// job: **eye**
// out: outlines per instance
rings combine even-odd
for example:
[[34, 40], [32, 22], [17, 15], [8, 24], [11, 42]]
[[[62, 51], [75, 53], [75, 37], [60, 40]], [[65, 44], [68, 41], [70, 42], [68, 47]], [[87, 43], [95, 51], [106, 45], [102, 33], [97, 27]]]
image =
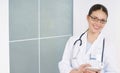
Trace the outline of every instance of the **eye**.
[[99, 18], [92, 16], [91, 17], [90, 15], [91, 19], [96, 20]]
[[106, 22], [106, 20], [102, 19], [101, 18], [101, 22]]
[[94, 18], [94, 20], [99, 18], [95, 17], [92, 17], [93, 20]]

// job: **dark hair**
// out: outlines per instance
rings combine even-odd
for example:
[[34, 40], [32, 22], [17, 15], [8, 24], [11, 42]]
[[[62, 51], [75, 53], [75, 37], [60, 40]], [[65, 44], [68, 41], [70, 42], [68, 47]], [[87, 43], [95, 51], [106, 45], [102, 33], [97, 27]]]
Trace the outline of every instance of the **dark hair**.
[[92, 6], [89, 11], [88, 16], [90, 16], [91, 15], [93, 11], [100, 10], [101, 10], [106, 13], [106, 14], [108, 18], [108, 12], [106, 7], [101, 4], [96, 4]]

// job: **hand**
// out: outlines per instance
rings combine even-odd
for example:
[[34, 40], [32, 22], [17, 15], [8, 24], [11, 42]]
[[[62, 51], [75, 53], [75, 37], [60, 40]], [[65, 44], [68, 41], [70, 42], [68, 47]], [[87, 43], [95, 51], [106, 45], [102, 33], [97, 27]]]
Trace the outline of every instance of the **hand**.
[[100, 73], [100, 71], [94, 71], [86, 69], [85, 72], [86, 73]]
[[84, 64], [80, 65], [80, 66], [78, 70], [81, 72], [79, 73], [86, 73], [86, 69], [87, 67], [91, 67], [91, 65], [89, 64]]
[[80, 65], [81, 66], [77, 69], [73, 69], [70, 73], [87, 73], [86, 68], [92, 66], [89, 64], [84, 64]]

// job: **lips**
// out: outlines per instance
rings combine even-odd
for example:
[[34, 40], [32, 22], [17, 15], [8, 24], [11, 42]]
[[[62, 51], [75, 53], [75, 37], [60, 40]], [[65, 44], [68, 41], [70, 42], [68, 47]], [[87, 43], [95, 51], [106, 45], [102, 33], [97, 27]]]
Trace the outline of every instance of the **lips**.
[[93, 25], [93, 27], [95, 30], [99, 30], [100, 28], [101, 27], [97, 25]]

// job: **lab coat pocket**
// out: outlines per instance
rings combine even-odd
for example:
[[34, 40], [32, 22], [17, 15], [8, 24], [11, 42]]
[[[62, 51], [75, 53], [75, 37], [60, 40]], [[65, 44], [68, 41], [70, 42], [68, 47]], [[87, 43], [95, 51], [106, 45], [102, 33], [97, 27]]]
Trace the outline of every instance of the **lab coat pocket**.
[[71, 65], [72, 63], [72, 67], [77, 69], [79, 66], [77, 59], [78, 58], [72, 58], [71, 63], [72, 61]]

